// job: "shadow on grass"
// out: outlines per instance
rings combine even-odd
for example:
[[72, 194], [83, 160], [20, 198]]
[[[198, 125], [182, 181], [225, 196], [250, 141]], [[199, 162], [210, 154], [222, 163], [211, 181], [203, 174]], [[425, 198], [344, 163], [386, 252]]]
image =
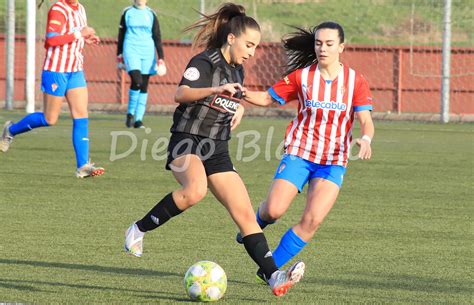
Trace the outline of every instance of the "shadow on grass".
[[326, 278], [306, 277], [305, 282], [321, 285], [338, 286], [343, 286], [347, 288], [381, 289], [386, 290], [402, 290], [419, 292], [423, 291], [428, 293], [432, 292], [445, 293], [455, 293], [472, 294], [472, 288], [469, 283], [461, 281], [418, 276], [407, 274], [366, 274], [354, 274], [348, 275], [346, 279], [340, 278], [336, 279]]
[[[143, 290], [118, 287], [97, 286], [84, 284], [74, 284], [70, 283], [30, 280], [0, 279], [0, 287], [8, 289], [12, 289], [31, 292], [48, 292], [33, 286], [38, 285], [56, 287], [62, 287], [100, 291], [116, 291], [132, 293], [137, 297], [145, 299], [153, 299], [170, 300], [174, 302], [190, 302], [189, 298], [183, 297], [184, 293], [180, 294], [156, 290]], [[93, 265], [85, 265], [69, 263], [42, 262], [38, 261], [29, 261], [6, 259], [0, 259], [0, 264], [28, 266], [50, 268], [56, 268], [72, 270], [78, 270], [109, 273], [124, 275], [145, 276], [158, 277], [162, 278], [167, 276], [178, 277], [180, 282], [183, 275], [178, 273], [174, 273], [134, 268], [112, 267]], [[239, 299], [243, 303], [256, 302], [262, 302], [263, 300], [248, 298]], [[242, 283], [246, 283], [244, 282], [230, 280], [229, 282]]]
[[[149, 300], [156, 299], [165, 300], [171, 300], [174, 302], [191, 302], [190, 298], [184, 297], [184, 289], [182, 294], [173, 293], [154, 290], [149, 290], [129, 289], [121, 287], [115, 287], [97, 286], [82, 284], [74, 284], [57, 282], [53, 282], [33, 280], [25, 280], [3, 279], [0, 278], [0, 287], [8, 289], [13, 289], [31, 292], [52, 292], [45, 290], [39, 289], [33, 286], [36, 285], [55, 287], [63, 287], [77, 289], [84, 289], [103, 292], [106, 291], [112, 291], [132, 293], [137, 297]], [[246, 303], [253, 303], [257, 302], [260, 303], [265, 302], [265, 300], [254, 298], [240, 298], [239, 301]]]
[[88, 265], [69, 263], [46, 262], [36, 261], [22, 260], [4, 259], [0, 259], [0, 264], [15, 265], [23, 265], [37, 267], [52, 268], [56, 268], [74, 270], [79, 270], [118, 274], [125, 275], [135, 275], [155, 277], [174, 276], [181, 278], [183, 274], [168, 272], [151, 270], [147, 269], [131, 268], [116, 267], [95, 265]]
[[[116, 267], [108, 266], [92, 265], [88, 265], [69, 263], [46, 262], [36, 261], [23, 260], [5, 259], [0, 259], [0, 264], [13, 265], [20, 265], [37, 267], [52, 268], [89, 271], [108, 273], [127, 275], [143, 276], [156, 277], [173, 276], [181, 278], [185, 275], [184, 274], [178, 273], [159, 271], [151, 270], [147, 269], [131, 268]], [[250, 284], [245, 281], [233, 280], [228, 280], [228, 282], [240, 284]]]
[[18, 284], [17, 282], [19, 281], [14, 280], [0, 279], [0, 288], [11, 289], [19, 290], [23, 291], [34, 292], [42, 292], [42, 290], [40, 289], [38, 289], [30, 285], [22, 284]]
[[4, 279], [0, 279], [0, 287], [11, 288], [9, 289], [27, 290], [31, 292], [39, 292], [43, 291], [29, 285], [38, 285], [54, 287], [64, 287], [76, 289], [83, 289], [101, 291], [101, 292], [108, 291], [135, 293], [139, 296], [143, 296], [143, 294], [147, 294], [151, 298], [172, 300], [173, 301], [189, 302], [190, 300], [187, 298], [182, 297], [182, 294], [173, 293], [161, 291], [143, 290], [133, 289], [129, 289], [121, 287], [114, 287], [98, 286], [82, 284], [75, 284], [58, 282], [54, 282], [31, 280], [22, 280]]

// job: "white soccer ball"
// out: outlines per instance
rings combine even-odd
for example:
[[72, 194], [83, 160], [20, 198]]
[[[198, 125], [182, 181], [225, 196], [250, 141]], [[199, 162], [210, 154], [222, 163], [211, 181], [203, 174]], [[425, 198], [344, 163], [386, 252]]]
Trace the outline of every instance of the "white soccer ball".
[[167, 73], [167, 69], [165, 63], [163, 62], [159, 62], [156, 66], [156, 68], [158, 76], [163, 76]]
[[184, 277], [184, 285], [187, 294], [191, 299], [204, 302], [219, 300], [225, 293], [227, 286], [227, 278], [223, 269], [216, 263], [209, 261], [200, 261], [191, 266], [187, 271]]

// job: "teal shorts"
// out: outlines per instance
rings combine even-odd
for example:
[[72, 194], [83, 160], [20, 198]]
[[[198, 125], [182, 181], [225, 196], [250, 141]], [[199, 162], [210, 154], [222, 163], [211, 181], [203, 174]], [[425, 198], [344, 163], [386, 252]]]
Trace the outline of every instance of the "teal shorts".
[[314, 178], [321, 178], [333, 182], [341, 189], [346, 168], [338, 165], [327, 165], [317, 164], [309, 161], [297, 156], [286, 154], [282, 159], [277, 169], [274, 179], [283, 179], [288, 181], [295, 185], [300, 193], [307, 182]]
[[64, 97], [68, 90], [76, 88], [86, 87], [87, 86], [83, 71], [73, 72], [55, 72], [51, 71], [43, 70], [42, 75], [41, 90], [45, 93], [56, 96]]

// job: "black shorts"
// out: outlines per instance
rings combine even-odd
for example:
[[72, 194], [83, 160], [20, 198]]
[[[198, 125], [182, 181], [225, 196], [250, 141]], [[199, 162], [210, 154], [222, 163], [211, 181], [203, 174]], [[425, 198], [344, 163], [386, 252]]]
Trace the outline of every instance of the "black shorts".
[[168, 148], [168, 156], [166, 164], [166, 169], [171, 171], [170, 164], [171, 162], [181, 156], [189, 154], [193, 154], [198, 156], [202, 160], [207, 176], [217, 173], [232, 171], [236, 171], [230, 158], [228, 147], [228, 140], [215, 140], [210, 138], [184, 133], [172, 133]]

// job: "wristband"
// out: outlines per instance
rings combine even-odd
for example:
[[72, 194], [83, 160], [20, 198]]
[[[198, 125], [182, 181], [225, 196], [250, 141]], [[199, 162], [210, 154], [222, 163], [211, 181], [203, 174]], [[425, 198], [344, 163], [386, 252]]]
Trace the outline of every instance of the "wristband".
[[82, 36], [80, 31], [75, 31], [73, 32], [74, 34], [75, 39], [80, 39]]
[[372, 141], [373, 140], [369, 137], [371, 136], [365, 135], [363, 135], [361, 139], [364, 140], [366, 140], [369, 144], [370, 145]]

